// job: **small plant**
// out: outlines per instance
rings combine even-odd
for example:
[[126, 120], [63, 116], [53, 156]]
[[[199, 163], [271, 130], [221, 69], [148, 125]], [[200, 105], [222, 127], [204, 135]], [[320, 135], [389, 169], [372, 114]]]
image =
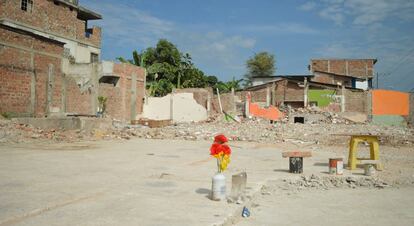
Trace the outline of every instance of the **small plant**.
[[13, 113], [7, 112], [3, 112], [2, 111], [1, 116], [6, 119], [11, 119], [13, 115]]
[[99, 96], [98, 99], [99, 104], [98, 111], [99, 114], [103, 115], [106, 109], [106, 105], [107, 97], [101, 96]]

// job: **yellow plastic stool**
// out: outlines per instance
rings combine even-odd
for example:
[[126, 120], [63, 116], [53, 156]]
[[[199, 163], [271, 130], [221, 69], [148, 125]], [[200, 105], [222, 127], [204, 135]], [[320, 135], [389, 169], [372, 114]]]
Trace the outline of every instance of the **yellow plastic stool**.
[[[349, 146], [349, 150], [348, 167], [351, 171], [352, 170], [356, 169], [356, 165], [361, 163], [364, 160], [371, 160], [378, 161], [375, 163], [377, 171], [378, 170], [382, 170], [383, 168], [381, 163], [379, 163], [379, 145], [378, 136], [372, 135], [351, 135], [351, 138]], [[357, 150], [358, 144], [361, 142], [368, 142], [370, 145], [370, 157], [369, 159], [363, 158], [357, 158]]]

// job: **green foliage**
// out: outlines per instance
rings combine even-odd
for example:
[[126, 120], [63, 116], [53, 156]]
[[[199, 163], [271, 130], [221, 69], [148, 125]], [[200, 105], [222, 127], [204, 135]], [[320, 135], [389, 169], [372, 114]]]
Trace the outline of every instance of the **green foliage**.
[[102, 96], [98, 96], [98, 100], [99, 104], [100, 112], [103, 113], [105, 112], [106, 108], [107, 97]]
[[[164, 96], [171, 92], [175, 88], [193, 88], [216, 87], [220, 87], [219, 89], [227, 92], [232, 89], [227, 87], [237, 87], [236, 89], [240, 88], [239, 83], [234, 79], [229, 83], [219, 82], [216, 76], [206, 76], [203, 71], [195, 67], [190, 54], [180, 52], [174, 44], [165, 39], [160, 39], [155, 47], [150, 47], [148, 48], [140, 54], [134, 50], [132, 54], [133, 60], [127, 60], [119, 56], [117, 60], [124, 63], [128, 63], [147, 68], [147, 87], [151, 96]], [[233, 84], [235, 82], [238, 84]]]
[[252, 57], [247, 60], [246, 64], [248, 72], [246, 76], [248, 78], [254, 77], [257, 76], [272, 76], [275, 72], [275, 56], [267, 52], [261, 52], [256, 54]]
[[13, 117], [14, 113], [10, 112], [2, 112], [1, 115], [3, 117], [6, 119], [11, 119]]
[[215, 87], [218, 82], [218, 78], [215, 76], [208, 76], [206, 77], [207, 85], [210, 87]]
[[236, 80], [234, 76], [232, 80], [227, 82], [223, 82], [219, 81], [215, 86], [214, 88], [216, 89], [217, 88], [219, 89], [220, 93], [224, 93], [229, 92], [233, 89], [235, 90], [239, 90], [241, 87], [241, 82], [245, 80], [243, 79]]

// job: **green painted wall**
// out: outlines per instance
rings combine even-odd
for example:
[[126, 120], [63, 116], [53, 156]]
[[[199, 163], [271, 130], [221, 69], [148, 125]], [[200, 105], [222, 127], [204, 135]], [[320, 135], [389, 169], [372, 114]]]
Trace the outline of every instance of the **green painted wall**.
[[324, 107], [328, 106], [331, 102], [335, 102], [334, 101], [331, 97], [332, 95], [336, 95], [336, 91], [334, 90], [317, 90], [313, 89], [308, 91], [308, 101], [311, 102], [317, 102], [318, 107]]
[[408, 124], [403, 116], [395, 115], [374, 115], [373, 114], [372, 119], [373, 124], [379, 125], [396, 126], [405, 126]]

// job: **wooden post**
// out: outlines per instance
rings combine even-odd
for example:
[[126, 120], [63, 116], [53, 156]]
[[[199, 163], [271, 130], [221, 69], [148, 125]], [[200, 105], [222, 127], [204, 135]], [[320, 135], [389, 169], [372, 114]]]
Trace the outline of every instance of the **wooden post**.
[[221, 113], [223, 113], [223, 110], [220, 97], [219, 89], [217, 88], [216, 88], [218, 99], [220, 110]]
[[305, 108], [308, 107], [308, 81], [306, 77], [305, 76], [304, 83], [304, 106]]
[[341, 92], [341, 112], [345, 112], [345, 87], [342, 83]]
[[269, 107], [271, 102], [271, 94], [270, 93], [271, 91], [269, 86], [267, 86], [266, 93], [266, 107]]
[[237, 109], [235, 98], [235, 91], [233, 87], [231, 90], [232, 97], [233, 109], [234, 113], [236, 113]]
[[275, 86], [276, 88], [275, 83], [275, 82], [272, 83], [271, 92], [271, 104], [272, 106], [276, 106], [276, 93]]

